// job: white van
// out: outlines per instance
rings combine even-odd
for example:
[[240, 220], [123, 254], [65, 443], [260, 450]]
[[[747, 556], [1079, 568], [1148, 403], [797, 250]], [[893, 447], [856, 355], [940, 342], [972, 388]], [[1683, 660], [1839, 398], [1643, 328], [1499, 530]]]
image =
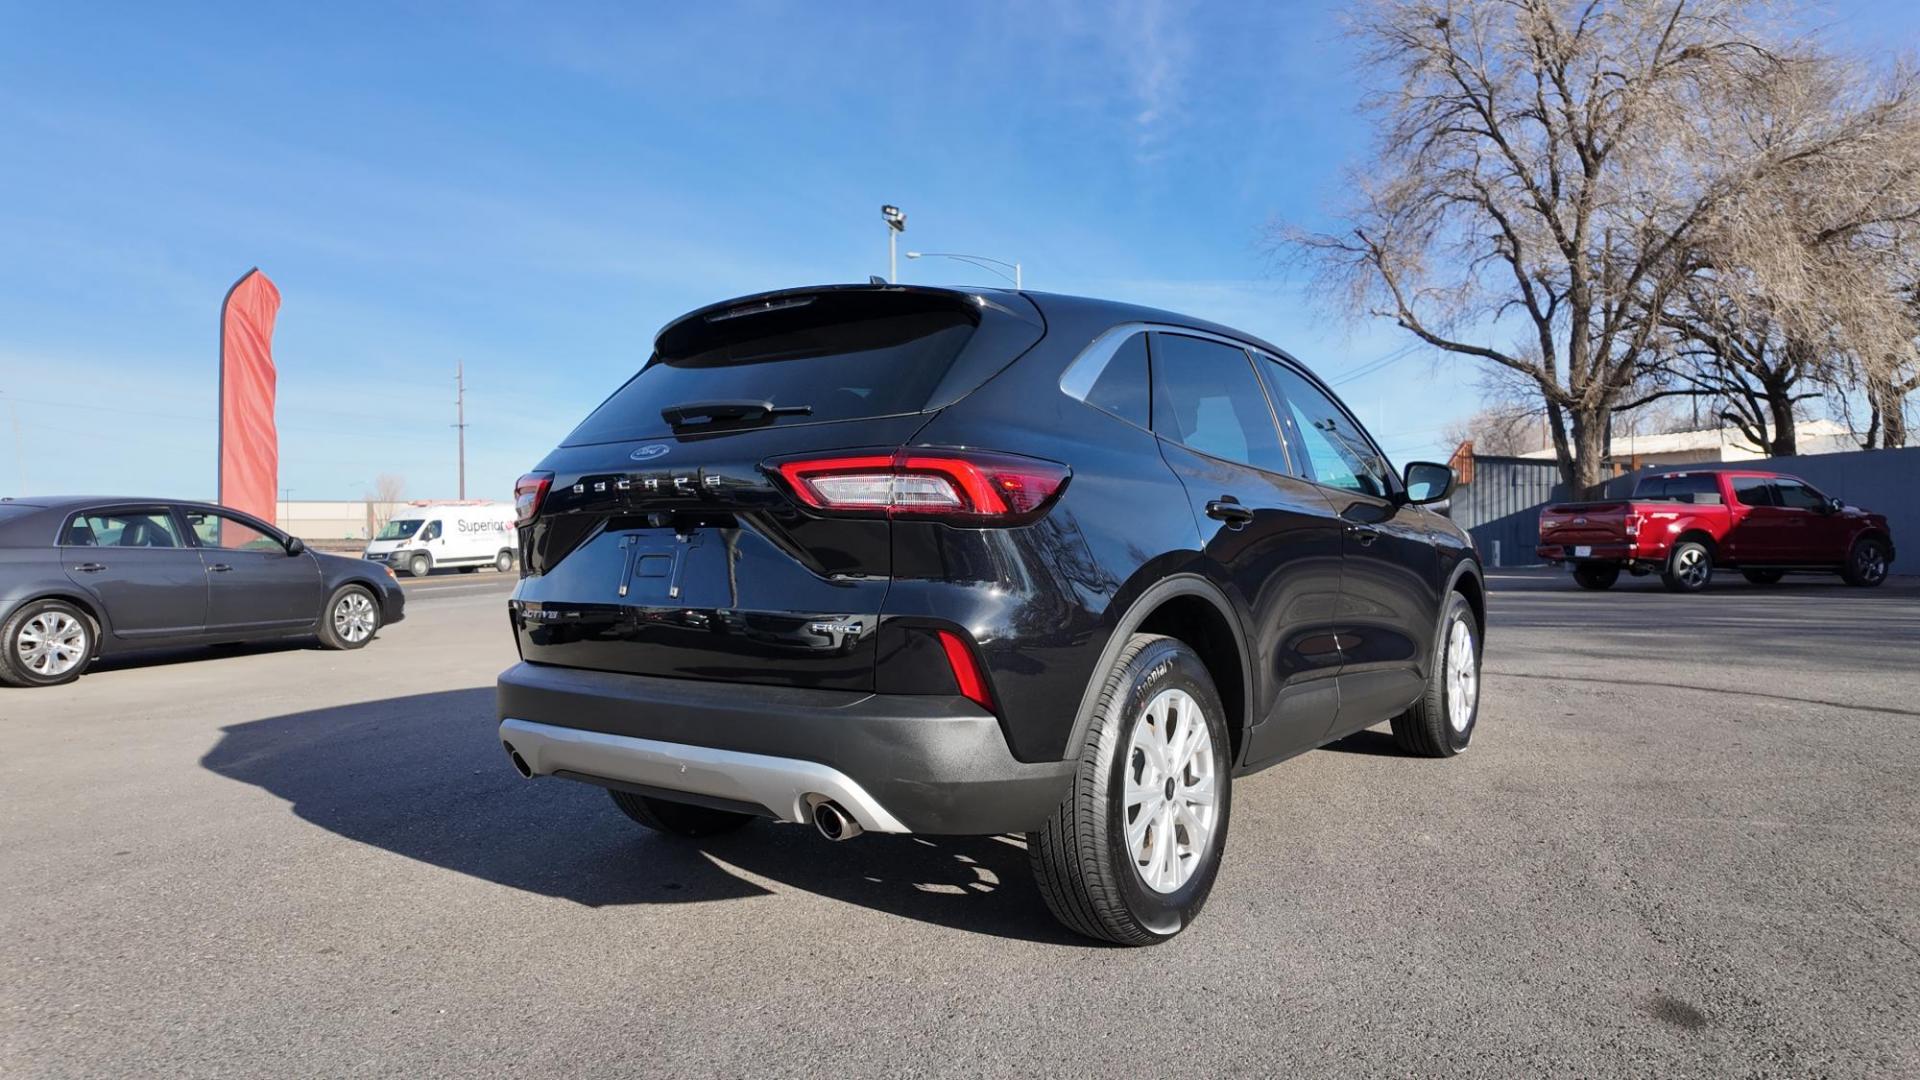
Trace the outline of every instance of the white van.
[[424, 576], [437, 567], [453, 567], [468, 571], [490, 564], [503, 573], [513, 570], [516, 547], [516, 510], [511, 503], [450, 503], [401, 506], [368, 545], [363, 556], [416, 576]]

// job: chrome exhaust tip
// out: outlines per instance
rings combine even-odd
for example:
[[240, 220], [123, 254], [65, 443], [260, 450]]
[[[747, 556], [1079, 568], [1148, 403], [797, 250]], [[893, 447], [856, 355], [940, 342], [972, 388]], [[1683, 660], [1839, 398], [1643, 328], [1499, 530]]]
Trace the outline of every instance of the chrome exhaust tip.
[[860, 835], [864, 830], [860, 824], [836, 803], [829, 799], [820, 798], [813, 804], [813, 821], [821, 835], [832, 841], [845, 841]]
[[534, 773], [530, 766], [510, 742], [503, 741], [502, 745], [506, 752], [514, 769], [525, 779], [533, 779]]

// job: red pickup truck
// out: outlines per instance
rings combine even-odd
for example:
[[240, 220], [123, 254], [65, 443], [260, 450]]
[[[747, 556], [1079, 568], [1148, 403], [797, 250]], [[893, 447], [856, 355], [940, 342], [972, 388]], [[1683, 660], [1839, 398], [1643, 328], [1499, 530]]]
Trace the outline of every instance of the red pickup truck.
[[1692, 592], [1706, 587], [1716, 567], [1738, 569], [1751, 583], [1772, 584], [1789, 572], [1839, 573], [1850, 585], [1875, 586], [1885, 580], [1895, 553], [1886, 517], [1844, 505], [1796, 477], [1771, 472], [1693, 470], [1650, 474], [1641, 478], [1629, 500], [1553, 503], [1540, 512], [1538, 555], [1550, 563], [1571, 563], [1576, 583], [1587, 589], [1609, 589], [1624, 569], [1637, 576], [1657, 571], [1671, 591]]

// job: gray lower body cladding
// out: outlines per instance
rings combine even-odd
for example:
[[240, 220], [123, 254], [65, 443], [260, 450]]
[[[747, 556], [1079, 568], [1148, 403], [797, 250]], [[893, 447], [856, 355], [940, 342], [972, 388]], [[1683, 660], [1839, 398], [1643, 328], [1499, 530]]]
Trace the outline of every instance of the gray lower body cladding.
[[535, 773], [656, 791], [666, 797], [681, 789], [701, 801], [720, 799], [757, 805], [776, 818], [796, 820], [796, 799], [812, 792], [835, 799], [859, 816], [866, 808], [868, 829], [936, 834], [990, 834], [1034, 830], [1046, 821], [1068, 789], [1074, 762], [1021, 763], [1013, 758], [996, 718], [958, 696], [874, 694], [652, 677], [522, 663], [500, 675], [497, 698], [502, 738], [522, 754]]

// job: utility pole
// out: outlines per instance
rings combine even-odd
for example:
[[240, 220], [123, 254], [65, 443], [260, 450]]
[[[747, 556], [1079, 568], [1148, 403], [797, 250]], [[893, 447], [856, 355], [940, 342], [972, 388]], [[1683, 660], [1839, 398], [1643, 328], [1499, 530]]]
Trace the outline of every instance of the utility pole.
[[458, 499], [464, 501], [466, 497], [465, 488], [465, 467], [464, 436], [466, 425], [464, 418], [464, 374], [463, 361], [457, 361], [456, 380], [457, 395], [456, 400], [457, 418], [455, 426], [458, 434]]

